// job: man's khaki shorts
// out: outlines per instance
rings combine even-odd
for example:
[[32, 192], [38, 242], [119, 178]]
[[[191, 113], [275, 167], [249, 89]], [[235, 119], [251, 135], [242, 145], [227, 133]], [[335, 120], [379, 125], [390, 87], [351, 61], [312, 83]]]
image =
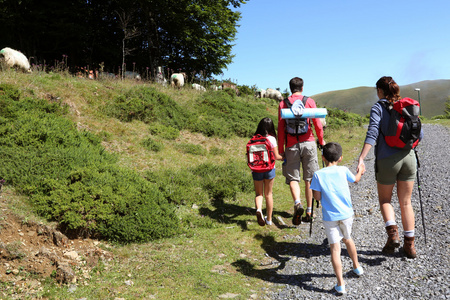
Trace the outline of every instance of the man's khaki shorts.
[[288, 184], [292, 181], [300, 182], [300, 167], [302, 167], [303, 173], [303, 181], [311, 181], [315, 172], [319, 169], [317, 153], [316, 146], [316, 142], [301, 142], [303, 143], [298, 143], [287, 149], [285, 151], [286, 164], [283, 164], [283, 174], [286, 178], [286, 183]]

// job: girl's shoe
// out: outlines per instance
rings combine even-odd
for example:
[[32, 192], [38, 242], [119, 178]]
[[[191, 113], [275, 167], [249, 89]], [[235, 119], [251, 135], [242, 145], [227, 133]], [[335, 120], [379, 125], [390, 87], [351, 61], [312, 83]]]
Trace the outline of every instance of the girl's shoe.
[[336, 284], [334, 288], [336, 292], [340, 295], [342, 295], [346, 293], [345, 286], [346, 285], [339, 286]]
[[268, 221], [266, 216], [265, 218], [265, 224], [268, 225], [272, 225], [272, 221]]
[[359, 277], [360, 276], [364, 274], [364, 272], [361, 266], [357, 267], [359, 268], [353, 269], [353, 273]]
[[257, 209], [256, 213], [258, 224], [261, 226], [265, 226], [266, 223], [262, 213], [262, 211], [258, 210]]

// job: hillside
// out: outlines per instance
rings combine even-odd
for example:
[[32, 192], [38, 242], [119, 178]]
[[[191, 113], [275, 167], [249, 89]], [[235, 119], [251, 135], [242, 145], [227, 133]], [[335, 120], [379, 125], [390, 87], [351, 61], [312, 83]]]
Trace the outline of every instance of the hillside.
[[[426, 117], [431, 117], [444, 114], [445, 108], [445, 103], [450, 96], [450, 80], [434, 80], [430, 81], [423, 81], [413, 84], [400, 86], [401, 97], [409, 97], [418, 100], [418, 94], [415, 88], [420, 88], [420, 101], [422, 108], [422, 114]], [[364, 116], [368, 114], [372, 105], [377, 99], [374, 87], [359, 87], [351, 89], [332, 91], [311, 96], [322, 106], [337, 108], [346, 111], [352, 112]]]
[[[119, 80], [90, 80], [61, 73], [43, 73], [24, 74], [11, 71], [0, 74], [0, 178], [6, 181], [1, 194], [0, 237], [0, 298], [13, 299], [73, 299], [142, 299], [217, 299], [223, 295], [238, 294], [244, 299], [261, 299], [270, 287], [260, 276], [250, 276], [238, 266], [239, 262], [257, 263], [256, 275], [263, 272], [263, 278], [272, 276], [263, 269], [270, 268], [274, 260], [266, 255], [278, 241], [294, 241], [296, 236], [307, 236], [309, 224], [291, 228], [292, 202], [278, 163], [274, 187], [276, 202], [274, 227], [259, 227], [254, 216], [254, 188], [245, 158], [245, 145], [261, 117], [276, 117], [277, 103], [267, 99], [256, 99], [252, 96], [237, 97], [224, 91], [202, 93], [188, 88], [174, 89], [143, 81]], [[330, 110], [325, 139], [341, 141], [347, 163], [360, 151], [364, 131], [361, 117]]]

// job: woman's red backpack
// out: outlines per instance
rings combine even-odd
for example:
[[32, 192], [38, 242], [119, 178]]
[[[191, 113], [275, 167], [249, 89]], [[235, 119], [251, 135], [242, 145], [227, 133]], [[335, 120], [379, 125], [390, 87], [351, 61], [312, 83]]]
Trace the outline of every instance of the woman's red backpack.
[[247, 144], [247, 154], [248, 166], [253, 172], [260, 173], [266, 172], [272, 170], [275, 166], [275, 158], [272, 146], [267, 137], [257, 134], [251, 138]]
[[388, 130], [384, 133], [382, 132], [386, 142], [391, 147], [408, 150], [415, 148], [419, 142], [419, 139], [421, 131], [421, 122], [419, 117], [420, 111], [420, 105], [416, 100], [409, 98], [404, 98], [393, 103], [393, 105], [385, 101], [379, 101], [390, 113], [390, 118]]

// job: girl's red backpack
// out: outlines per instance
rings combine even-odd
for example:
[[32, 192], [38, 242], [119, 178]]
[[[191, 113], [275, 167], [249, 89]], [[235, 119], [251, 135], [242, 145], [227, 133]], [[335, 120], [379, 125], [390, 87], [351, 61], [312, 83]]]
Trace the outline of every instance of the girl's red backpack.
[[267, 137], [257, 134], [251, 138], [247, 144], [247, 155], [248, 165], [250, 169], [254, 172], [259, 173], [263, 173], [272, 170], [275, 166], [275, 158], [272, 146]]

